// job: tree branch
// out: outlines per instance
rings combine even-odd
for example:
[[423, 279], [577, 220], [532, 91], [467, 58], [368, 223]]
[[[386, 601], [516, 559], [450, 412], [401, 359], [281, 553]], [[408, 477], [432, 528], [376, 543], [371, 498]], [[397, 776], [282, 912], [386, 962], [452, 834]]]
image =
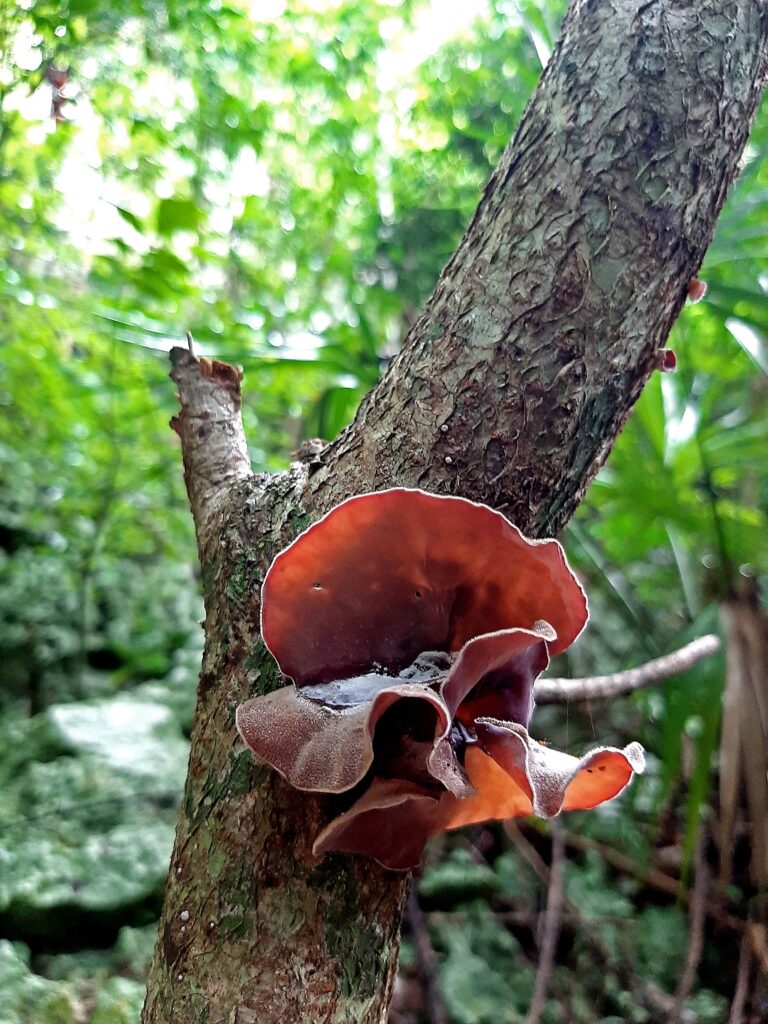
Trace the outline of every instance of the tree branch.
[[349, 494], [403, 483], [490, 503], [534, 536], [555, 535], [569, 518], [601, 464], [658, 358], [713, 234], [716, 218], [734, 175], [763, 86], [768, 17], [760, 0], [642, 3], [637, 0], [614, 0], [603, 3], [572, 3], [550, 63], [512, 141], [486, 187], [473, 220], [425, 308], [382, 381], [363, 402], [354, 423], [326, 453], [309, 486], [314, 505], [323, 511], [336, 501], [340, 473]]
[[448, 1018], [438, 985], [437, 975], [438, 969], [437, 957], [431, 942], [426, 923], [420, 906], [417, 885], [414, 879], [410, 887], [406, 907], [406, 916], [411, 930], [427, 1016], [428, 1024], [448, 1024]]
[[745, 1024], [744, 1016], [749, 990], [749, 982], [751, 962], [752, 958], [748, 934], [744, 934], [741, 941], [735, 990], [729, 1013], [728, 1024]]
[[546, 908], [542, 938], [539, 947], [539, 957], [532, 998], [525, 1024], [539, 1024], [544, 1010], [549, 985], [554, 967], [563, 901], [563, 867], [565, 856], [565, 846], [562, 824], [555, 818], [551, 824], [552, 845]]
[[702, 660], [715, 654], [720, 649], [720, 640], [716, 635], [710, 634], [699, 638], [677, 650], [632, 669], [607, 675], [572, 679], [555, 677], [545, 678], [538, 681], [535, 688], [536, 701], [540, 704], [611, 698], [631, 693], [686, 671]]
[[186, 484], [199, 544], [206, 538], [212, 514], [216, 508], [231, 492], [234, 484], [253, 476], [240, 411], [242, 370], [220, 361], [194, 357], [190, 336], [189, 349], [174, 348], [171, 352], [171, 377], [177, 385], [181, 410], [170, 423], [181, 439]]
[[322, 801], [293, 790], [250, 758], [236, 739], [232, 710], [245, 699], [283, 684], [259, 636], [260, 587], [271, 558], [309, 522], [351, 494], [400, 484], [459, 494], [495, 505], [530, 535], [552, 534], [566, 522], [602, 462], [650, 372], [702, 259], [742, 152], [763, 83], [768, 23], [763, 0], [608, 0], [601, 4], [574, 0], [548, 69], [480, 203], [476, 216], [401, 351], [342, 437], [311, 462], [268, 480], [251, 476], [239, 414], [239, 372], [177, 352], [171, 356], [183, 410], [174, 423], [182, 439], [187, 485], [197, 530], [207, 611], [206, 643], [186, 786], [143, 1018], [145, 1024], [187, 1024], [204, 1019], [269, 1020], [271, 1024], [337, 1019], [382, 1024], [394, 976], [405, 881], [358, 858], [314, 858], [310, 847], [327, 812]]
[[694, 985], [704, 946], [704, 934], [707, 912], [707, 898], [710, 880], [710, 874], [705, 855], [705, 829], [702, 823], [697, 838], [695, 852], [695, 872], [690, 904], [690, 930], [685, 965], [675, 995], [674, 1003], [668, 1016], [666, 1024], [679, 1024], [682, 1016], [685, 1001], [690, 995]]

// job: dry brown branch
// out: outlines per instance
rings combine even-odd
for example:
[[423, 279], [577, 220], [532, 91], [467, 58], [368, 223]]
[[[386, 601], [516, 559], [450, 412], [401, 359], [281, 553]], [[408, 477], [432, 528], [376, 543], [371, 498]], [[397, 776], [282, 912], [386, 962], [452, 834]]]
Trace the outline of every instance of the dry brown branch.
[[766, 926], [760, 923], [754, 922], [749, 922], [746, 926], [747, 934], [749, 935], [752, 951], [760, 966], [760, 970], [764, 973], [768, 974], [768, 937], [766, 934]]
[[[594, 851], [609, 865], [622, 873], [630, 875], [640, 882], [687, 905], [691, 903], [691, 893], [684, 889], [680, 881], [656, 868], [646, 867], [635, 862], [632, 858], [588, 837], [565, 832], [565, 840], [567, 847], [581, 851]], [[745, 920], [724, 909], [720, 901], [714, 901], [706, 906], [706, 913], [717, 926], [727, 928], [748, 937], [753, 956], [762, 964], [762, 969], [768, 972], [768, 947], [763, 926]]]
[[690, 931], [685, 963], [675, 996], [674, 1004], [667, 1020], [667, 1024], [677, 1024], [681, 1019], [685, 1001], [692, 992], [704, 946], [704, 931], [707, 914], [707, 897], [710, 884], [709, 870], [705, 855], [706, 834], [704, 827], [700, 826], [695, 849], [695, 865], [694, 882], [690, 902]]
[[741, 812], [745, 812], [751, 836], [750, 871], [757, 888], [762, 891], [768, 887], [768, 784], [765, 771], [768, 753], [768, 617], [763, 610], [754, 580], [747, 579], [742, 583], [737, 593], [721, 609], [726, 635], [726, 674], [720, 750], [720, 884], [725, 887], [730, 880], [736, 828]]
[[[627, 991], [631, 991], [640, 1005], [646, 1005], [652, 1013], [661, 1012], [667, 1015], [674, 1001], [673, 997], [654, 986], [637, 978], [629, 961], [621, 960], [614, 967], [618, 980]], [[613, 962], [613, 951], [609, 950], [601, 939], [599, 930], [594, 929], [594, 921], [587, 921], [582, 911], [563, 891], [560, 921], [582, 931], [583, 936], [606, 963]], [[504, 826], [520, 853], [546, 885], [550, 873], [543, 860], [524, 834], [512, 821]], [[534, 930], [540, 916], [534, 912], [508, 909], [495, 912], [499, 921], [514, 927], [522, 927]], [[624, 925], [627, 918], [603, 916], [600, 921]], [[567, 835], [561, 825], [560, 830], [565, 841]]]
[[677, 650], [629, 670], [608, 675], [570, 679], [553, 677], [539, 680], [535, 690], [537, 704], [556, 703], [574, 700], [578, 701], [616, 697], [653, 685], [671, 676], [683, 673], [702, 660], [715, 654], [721, 645], [717, 635], [705, 635]]
[[433, 948], [420, 905], [416, 881], [412, 880], [406, 904], [406, 918], [412, 935], [427, 1017], [429, 1024], [448, 1024], [448, 1016], [437, 983], [437, 957]]
[[511, 819], [503, 824], [507, 834], [517, 848], [519, 853], [544, 885], [549, 885], [549, 869], [545, 862], [538, 852], [523, 833], [515, 820]]
[[173, 348], [171, 355], [171, 376], [178, 388], [181, 410], [170, 422], [181, 438], [185, 481], [199, 542], [206, 538], [210, 518], [217, 505], [229, 495], [234, 485], [253, 475], [242, 425], [240, 387], [242, 370], [217, 360], [199, 359], [194, 355], [192, 341], [189, 334], [188, 349]]
[[621, 873], [631, 875], [639, 881], [676, 899], [686, 900], [687, 896], [678, 880], [659, 869], [637, 863], [633, 858], [591, 838], [577, 834], [566, 832], [565, 839], [567, 846], [580, 851], [594, 851], [608, 864]]
[[744, 1024], [744, 1017], [749, 986], [749, 981], [751, 962], [751, 953], [749, 937], [745, 934], [741, 943], [735, 990], [729, 1013], [728, 1024]]
[[542, 938], [539, 947], [539, 957], [532, 998], [525, 1024], [539, 1024], [544, 1008], [554, 966], [564, 894], [563, 883], [563, 867], [565, 856], [565, 845], [561, 823], [556, 818], [551, 825], [552, 845], [547, 901]]

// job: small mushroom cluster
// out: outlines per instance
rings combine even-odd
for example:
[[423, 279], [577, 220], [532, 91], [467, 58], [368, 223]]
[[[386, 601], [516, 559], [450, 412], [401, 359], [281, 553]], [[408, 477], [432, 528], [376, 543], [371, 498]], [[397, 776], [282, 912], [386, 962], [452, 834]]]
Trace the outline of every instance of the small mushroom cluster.
[[407, 869], [418, 864], [426, 841], [437, 832], [475, 822], [532, 814], [551, 818], [562, 810], [591, 808], [619, 794], [644, 764], [641, 745], [597, 748], [580, 759], [547, 747], [528, 736], [535, 679], [582, 632], [588, 618], [587, 601], [556, 540], [531, 541], [499, 513], [471, 501], [400, 488], [350, 498], [308, 529], [274, 559], [262, 591], [262, 636], [290, 685], [244, 703], [237, 710], [238, 731], [251, 750], [300, 790], [349, 795], [349, 806], [323, 829], [315, 841], [314, 852], [339, 851], [370, 856], [391, 869]]

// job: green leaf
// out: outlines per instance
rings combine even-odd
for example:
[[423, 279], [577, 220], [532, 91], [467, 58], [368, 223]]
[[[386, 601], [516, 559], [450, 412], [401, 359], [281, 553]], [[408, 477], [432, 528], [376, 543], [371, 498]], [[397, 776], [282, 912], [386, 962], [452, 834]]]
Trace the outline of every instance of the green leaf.
[[125, 208], [118, 205], [115, 208], [121, 217], [131, 226], [136, 230], [143, 233], [144, 227], [140, 218]]
[[175, 198], [167, 198], [160, 201], [157, 206], [156, 213], [156, 229], [162, 236], [168, 236], [177, 231], [198, 231], [205, 218], [203, 211], [191, 200]]

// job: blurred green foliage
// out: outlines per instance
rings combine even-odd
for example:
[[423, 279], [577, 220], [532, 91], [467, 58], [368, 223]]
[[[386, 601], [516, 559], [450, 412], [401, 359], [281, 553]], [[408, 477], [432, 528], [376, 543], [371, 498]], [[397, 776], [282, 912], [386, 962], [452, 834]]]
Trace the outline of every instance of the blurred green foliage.
[[[687, 913], [677, 905], [642, 907], [639, 884], [613, 883], [601, 858], [593, 852], [582, 862], [571, 861], [565, 864], [564, 905], [560, 928], [560, 946], [566, 963], [555, 968], [542, 1020], [546, 1024], [586, 1024], [629, 1021], [645, 1024], [658, 1020], [665, 1007], [657, 993], [674, 992], [685, 961], [688, 932]], [[461, 1024], [517, 1024], [526, 1018], [535, 974], [529, 955], [542, 894], [541, 883], [528, 862], [513, 850], [498, 855], [491, 869], [459, 845], [426, 874], [420, 886], [421, 899], [430, 912], [432, 943], [441, 955], [441, 990], [450, 1019]], [[720, 1024], [727, 1012], [727, 999], [703, 986], [687, 1006], [701, 1024]], [[484, 892], [477, 891], [479, 870], [484, 878]]]
[[[199, 588], [176, 437], [167, 427], [176, 407], [165, 355], [191, 329], [199, 350], [245, 366], [244, 416], [255, 469], [279, 470], [305, 436], [335, 437], [392, 356], [456, 243], [551, 51], [564, 2], [480, 1], [458, 17], [437, 3], [336, 0], [159, 0], [153, 3], [25, 0], [0, 7], [0, 649], [4, 683], [0, 695], [0, 1022], [135, 1022], [186, 756], [201, 638]], [[564, 539], [590, 593], [593, 625], [557, 670], [576, 674], [624, 668], [718, 626], [718, 606], [746, 576], [766, 573], [768, 308], [768, 110], [763, 108], [702, 274], [710, 286], [706, 301], [685, 311], [672, 334], [680, 371], [653, 379]], [[679, 980], [687, 939], [686, 910], [646, 881], [663, 855], [685, 879], [699, 828], [714, 808], [724, 662], [717, 659], [652, 692], [591, 710], [545, 708], [536, 718], [537, 734], [567, 748], [639, 737], [649, 750], [649, 771], [617, 804], [566, 823], [593, 846], [568, 849], [566, 913], [544, 1021], [653, 1021]], [[441, 965], [440, 986], [453, 1024], [523, 1020], [532, 989], [544, 886], [529, 857], [548, 858], [548, 833], [527, 828], [516, 838], [495, 827], [451, 838], [424, 874], [421, 892]], [[736, 966], [733, 933], [709, 935], [701, 976], [686, 1006], [689, 1020], [715, 1024], [726, 1017]], [[748, 878], [738, 877], [731, 906], [753, 895]], [[637, 869], [617, 868], [617, 850]]]
[[73, 931], [84, 930], [93, 941], [113, 936], [121, 923], [152, 922], [157, 912], [171, 848], [176, 810], [183, 786], [189, 747], [183, 730], [190, 725], [194, 690], [194, 664], [199, 658], [200, 650], [190, 652], [188, 670], [176, 671], [160, 683], [143, 683], [115, 696], [54, 705], [28, 719], [8, 715], [0, 725], [1, 778], [0, 819], [0, 926], [8, 936], [64, 945]]

